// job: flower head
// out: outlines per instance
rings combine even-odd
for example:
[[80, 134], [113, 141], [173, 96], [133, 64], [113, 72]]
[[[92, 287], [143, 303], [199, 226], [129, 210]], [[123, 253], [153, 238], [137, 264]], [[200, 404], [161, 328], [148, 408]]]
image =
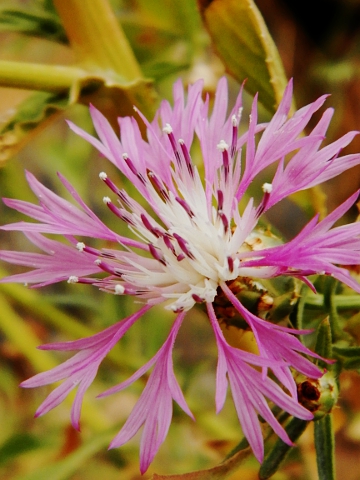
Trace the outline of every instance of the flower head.
[[[56, 350], [78, 350], [74, 357], [48, 372], [39, 374], [23, 383], [23, 387], [35, 387], [64, 379], [64, 383], [53, 391], [39, 408], [36, 415], [43, 414], [58, 405], [73, 388], [79, 387], [72, 411], [72, 424], [78, 429], [82, 398], [107, 353], [141, 315], [153, 306], [159, 304], [174, 312], [174, 323], [168, 338], [155, 356], [128, 380], [105, 393], [110, 394], [125, 388], [153, 366], [148, 382], [136, 406], [111, 446], [121, 446], [144, 424], [141, 445], [141, 472], [145, 471], [165, 438], [170, 424], [173, 398], [188, 415], [192, 416], [174, 375], [172, 364], [172, 351], [177, 333], [184, 318], [196, 304], [204, 304], [217, 342], [219, 355], [216, 402], [218, 412], [225, 401], [228, 379], [242, 428], [258, 460], [263, 460], [263, 440], [257, 414], [261, 415], [285, 442], [292, 443], [268, 406], [268, 399], [292, 415], [309, 420], [313, 415], [298, 403], [292, 368], [315, 380], [323, 374], [306, 356], [317, 357], [297, 339], [296, 334], [307, 333], [271, 323], [265, 311], [258, 315], [246, 308], [233, 287], [238, 280], [256, 287], [257, 291], [265, 290], [261, 282], [280, 276], [297, 278], [312, 286], [307, 277], [314, 274], [332, 275], [360, 293], [360, 286], [341, 265], [360, 264], [360, 223], [332, 228], [335, 221], [348, 210], [357, 198], [357, 193], [323, 220], [312, 219], [295, 238], [287, 243], [266, 244], [258, 226], [259, 218], [274, 205], [288, 195], [321, 183], [360, 163], [360, 155], [339, 156], [340, 150], [350, 143], [356, 132], [350, 132], [331, 144], [320, 148], [333, 112], [328, 108], [308, 137], [300, 135], [312, 116], [324, 103], [325, 96], [289, 116], [293, 84], [288, 84], [279, 108], [268, 125], [257, 122], [257, 98], [254, 99], [247, 132], [239, 136], [239, 125], [242, 113], [241, 92], [229, 114], [227, 84], [225, 77], [218, 84], [213, 110], [209, 115], [209, 99], [202, 100], [202, 81], [189, 86], [186, 99], [181, 81], [174, 85], [174, 105], [163, 102], [151, 124], [139, 113], [147, 128], [147, 142], [142, 137], [137, 122], [132, 118], [119, 118], [122, 139], [118, 138], [103, 115], [92, 106], [90, 110], [98, 139], [69, 122], [70, 128], [90, 143], [109, 159], [136, 188], [143, 200], [133, 198], [103, 171], [99, 176], [109, 189], [109, 196], [104, 198], [105, 205], [121, 221], [129, 226], [129, 236], [117, 234], [104, 224], [84, 203], [69, 182], [60, 175], [60, 180], [76, 202], [68, 202], [49, 190], [28, 173], [29, 184], [39, 200], [39, 205], [11, 199], [3, 199], [7, 205], [35, 219], [37, 223], [21, 222], [3, 226], [3, 230], [21, 230], [45, 253], [0, 252], [0, 258], [11, 263], [31, 267], [32, 271], [4, 278], [1, 282], [18, 281], [42, 286], [65, 280], [71, 283], [85, 283], [114, 294], [132, 296], [144, 305], [136, 313], [90, 338], [41, 347]], [[256, 354], [243, 351], [227, 343], [221, 329], [227, 330], [226, 318], [218, 316], [220, 298], [225, 298], [233, 312], [241, 317], [246, 329], [252, 330], [258, 349]], [[273, 180], [263, 185], [261, 201], [257, 204], [248, 194], [248, 186], [267, 166], [277, 165]], [[201, 169], [192, 159], [191, 148], [195, 136], [199, 140], [202, 156]], [[86, 238], [106, 240], [107, 248], [94, 248], [87, 243]], [[66, 238], [67, 244], [48, 239], [44, 234], [59, 234]], [[279, 384], [267, 375], [271, 370]]]

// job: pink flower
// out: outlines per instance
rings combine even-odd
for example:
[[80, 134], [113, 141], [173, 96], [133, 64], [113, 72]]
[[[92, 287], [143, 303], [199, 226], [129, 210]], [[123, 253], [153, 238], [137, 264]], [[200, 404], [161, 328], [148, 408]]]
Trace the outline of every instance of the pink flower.
[[[236, 279], [252, 280], [261, 288], [261, 281], [283, 275], [301, 279], [313, 288], [308, 276], [315, 274], [332, 275], [360, 293], [360, 286], [341, 265], [360, 264], [360, 223], [332, 228], [335, 221], [347, 211], [356, 200], [357, 192], [321, 222], [315, 216], [292, 241], [270, 246], [257, 226], [260, 216], [285, 196], [321, 183], [360, 163], [360, 155], [339, 156], [339, 152], [350, 142], [356, 133], [350, 132], [331, 144], [320, 148], [333, 112], [328, 108], [309, 136], [300, 136], [311, 117], [324, 103], [325, 96], [289, 116], [293, 84], [288, 84], [279, 108], [269, 124], [257, 124], [257, 98], [254, 98], [248, 131], [239, 137], [239, 124], [241, 117], [241, 91], [229, 115], [227, 83], [224, 77], [219, 81], [213, 111], [209, 115], [209, 99], [202, 100], [202, 81], [189, 87], [186, 99], [181, 81], [174, 85], [174, 107], [164, 101], [151, 124], [139, 113], [147, 128], [147, 141], [142, 139], [138, 125], [133, 118], [120, 118], [121, 141], [116, 135], [103, 115], [92, 106], [90, 111], [99, 140], [70, 123], [70, 127], [107, 157], [136, 188], [147, 204], [146, 209], [103, 172], [99, 176], [118, 203], [105, 196], [104, 203], [119, 220], [128, 225], [132, 236], [119, 235], [106, 226], [84, 203], [70, 184], [60, 175], [60, 180], [73, 197], [74, 203], [66, 201], [39, 183], [31, 174], [27, 174], [29, 185], [39, 199], [39, 206], [13, 199], [4, 199], [7, 205], [35, 219], [36, 223], [20, 222], [4, 226], [2, 230], [20, 230], [45, 253], [0, 252], [0, 258], [11, 263], [33, 268], [30, 272], [5, 277], [2, 282], [18, 281], [43, 286], [67, 279], [71, 283], [86, 283], [117, 295], [131, 295], [144, 305], [136, 313], [90, 338], [42, 347], [57, 350], [78, 350], [74, 357], [48, 372], [39, 374], [23, 383], [23, 387], [35, 387], [64, 379], [63, 384], [52, 392], [38, 409], [37, 415], [42, 415], [60, 403], [73, 388], [78, 387], [71, 415], [73, 425], [78, 428], [83, 395], [95, 376], [101, 362], [108, 352], [142, 314], [157, 303], [174, 312], [174, 324], [166, 341], [154, 357], [128, 380], [104, 393], [114, 393], [125, 388], [153, 367], [145, 389], [129, 418], [110, 446], [115, 447], [124, 444], [144, 425], [140, 450], [141, 471], [145, 472], [167, 434], [172, 417], [172, 399], [188, 414], [192, 416], [174, 375], [172, 361], [172, 349], [183, 318], [198, 303], [205, 303], [218, 348], [216, 407], [220, 412], [225, 400], [228, 380], [242, 429], [259, 461], [263, 460], [263, 441], [257, 415], [261, 415], [284, 441], [291, 444], [287, 435], [270, 410], [268, 399], [295, 417], [309, 420], [313, 415], [298, 403], [295, 383], [292, 374], [293, 368], [312, 378], [319, 378], [323, 372], [305, 356], [318, 358], [295, 337], [307, 333], [271, 323], [264, 312], [261, 318], [248, 311], [231, 288]], [[219, 296], [227, 301], [253, 332], [260, 353], [255, 355], [229, 345], [222, 334], [216, 314]], [[248, 193], [249, 184], [270, 164], [278, 165], [272, 182], [263, 184], [263, 197], [257, 206]], [[202, 153], [203, 175], [193, 161], [190, 152], [194, 137], [198, 138]], [[106, 240], [107, 248], [94, 248], [85, 243], [87, 239]], [[67, 244], [48, 239], [44, 234], [59, 234], [66, 238]], [[278, 384], [268, 376], [269, 369], [275, 374]], [[242, 159], [242, 147], [246, 147], [246, 155]]]

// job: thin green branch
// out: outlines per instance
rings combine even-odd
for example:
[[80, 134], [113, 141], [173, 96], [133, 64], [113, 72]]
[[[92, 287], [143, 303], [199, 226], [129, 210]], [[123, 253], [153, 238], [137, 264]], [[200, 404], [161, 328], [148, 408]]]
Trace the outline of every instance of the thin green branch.
[[8, 87], [50, 92], [57, 93], [64, 91], [70, 90], [74, 84], [78, 83], [87, 78], [89, 74], [81, 68], [75, 67], [53, 65], [37, 64], [25, 62], [18, 62], [1, 60], [0, 63], [0, 85], [4, 87]]

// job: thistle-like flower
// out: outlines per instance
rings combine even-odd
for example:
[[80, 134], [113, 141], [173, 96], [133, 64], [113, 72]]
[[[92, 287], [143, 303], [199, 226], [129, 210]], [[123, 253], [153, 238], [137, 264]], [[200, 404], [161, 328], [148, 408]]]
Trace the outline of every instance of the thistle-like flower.
[[[275, 204], [290, 194], [319, 184], [360, 163], [360, 154], [339, 157], [339, 153], [357, 133], [350, 132], [331, 144], [320, 148], [333, 113], [332, 109], [327, 109], [309, 136], [300, 136], [313, 114], [325, 101], [326, 95], [289, 117], [293, 84], [288, 84], [279, 108], [268, 125], [257, 122], [257, 98], [253, 103], [247, 132], [240, 136], [241, 91], [229, 115], [227, 83], [224, 77], [218, 84], [213, 110], [209, 115], [209, 99], [202, 100], [202, 81], [190, 86], [186, 98], [181, 81], [174, 85], [174, 107], [164, 101], [151, 124], [138, 112], [147, 128], [147, 142], [142, 138], [137, 122], [132, 118], [120, 118], [121, 141], [116, 135], [103, 115], [91, 106], [90, 111], [99, 140], [70, 123], [70, 128], [105, 155], [137, 189], [142, 200], [135, 200], [102, 171], [100, 178], [109, 188], [109, 197], [104, 198], [105, 204], [118, 219], [129, 226], [129, 236], [119, 235], [106, 226], [84, 203], [70, 184], [60, 175], [60, 180], [73, 197], [75, 204], [64, 200], [41, 184], [31, 174], [27, 174], [30, 187], [39, 199], [38, 206], [20, 200], [4, 199], [6, 205], [32, 217], [39, 223], [21, 222], [3, 226], [3, 230], [21, 230], [43, 253], [0, 251], [0, 258], [11, 263], [33, 268], [30, 272], [9, 276], [1, 282], [23, 282], [43, 286], [66, 280], [71, 283], [85, 283], [117, 295], [133, 296], [141, 305], [137, 312], [92, 337], [68, 342], [43, 345], [43, 349], [78, 351], [74, 356], [50, 371], [36, 375], [23, 383], [22, 387], [36, 387], [64, 380], [46, 399], [35, 414], [42, 415], [56, 406], [77, 386], [77, 391], [71, 414], [72, 425], [78, 429], [82, 399], [105, 356], [137, 319], [154, 306], [161, 304], [174, 313], [174, 322], [167, 339], [155, 356], [129, 379], [104, 393], [109, 394], [122, 390], [153, 367], [145, 388], [136, 406], [111, 446], [116, 447], [125, 443], [144, 425], [141, 442], [140, 469], [145, 472], [165, 438], [171, 422], [173, 399], [192, 417], [173, 371], [172, 352], [177, 333], [186, 315], [191, 322], [191, 310], [197, 304], [203, 304], [218, 347], [216, 406], [218, 412], [224, 403], [229, 382], [239, 421], [257, 459], [261, 462], [264, 454], [263, 439], [258, 418], [258, 413], [287, 444], [291, 441], [269, 407], [268, 400], [299, 419], [311, 420], [312, 414], [298, 403], [293, 369], [313, 379], [319, 378], [323, 372], [306, 357], [317, 357], [297, 339], [296, 334], [307, 332], [270, 322], [266, 310], [250, 312], [238, 294], [248, 285], [260, 293], [266, 290], [262, 283], [279, 276], [294, 277], [313, 288], [308, 276], [315, 274], [332, 275], [360, 293], [360, 286], [341, 265], [360, 264], [360, 222], [333, 228], [334, 223], [355, 203], [357, 192], [323, 220], [314, 217], [294, 239], [285, 244], [275, 240], [271, 245], [258, 229], [259, 218]], [[229, 325], [224, 310], [242, 319], [242, 328], [251, 330], [257, 343], [257, 351], [249, 352], [228, 343], [226, 332]], [[278, 165], [272, 181], [263, 185], [262, 199], [258, 205], [248, 194], [248, 186], [267, 166]], [[191, 148], [195, 135], [200, 143], [203, 164], [199, 167], [192, 159]], [[106, 240], [106, 248], [95, 248], [87, 243], [86, 238]], [[42, 234], [59, 234], [66, 238], [67, 244], [48, 238]]]

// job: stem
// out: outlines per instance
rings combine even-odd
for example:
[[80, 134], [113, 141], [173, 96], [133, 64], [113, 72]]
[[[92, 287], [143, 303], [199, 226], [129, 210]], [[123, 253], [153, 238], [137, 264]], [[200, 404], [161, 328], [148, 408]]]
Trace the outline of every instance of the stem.
[[54, 0], [54, 4], [59, 14], [71, 45], [78, 57], [78, 61], [92, 71], [105, 71], [119, 75], [126, 81], [133, 81], [142, 77], [142, 73], [128, 41], [112, 10], [108, 0]]
[[[339, 309], [345, 309], [360, 308], [360, 295], [334, 295], [333, 300], [335, 306]], [[309, 306], [322, 308], [323, 306], [324, 299], [322, 294], [318, 294], [314, 295], [310, 294], [305, 297], [305, 305]]]
[[335, 480], [335, 471], [334, 448], [334, 434], [332, 420], [332, 415], [329, 414], [314, 423], [314, 433], [316, 452], [316, 457], [318, 470], [319, 480]]
[[0, 61], [0, 86], [44, 91], [56, 93], [68, 90], [77, 82], [87, 77], [88, 73], [81, 69], [74, 67], [50, 65], [38, 64], [24, 62], [4, 61]]

